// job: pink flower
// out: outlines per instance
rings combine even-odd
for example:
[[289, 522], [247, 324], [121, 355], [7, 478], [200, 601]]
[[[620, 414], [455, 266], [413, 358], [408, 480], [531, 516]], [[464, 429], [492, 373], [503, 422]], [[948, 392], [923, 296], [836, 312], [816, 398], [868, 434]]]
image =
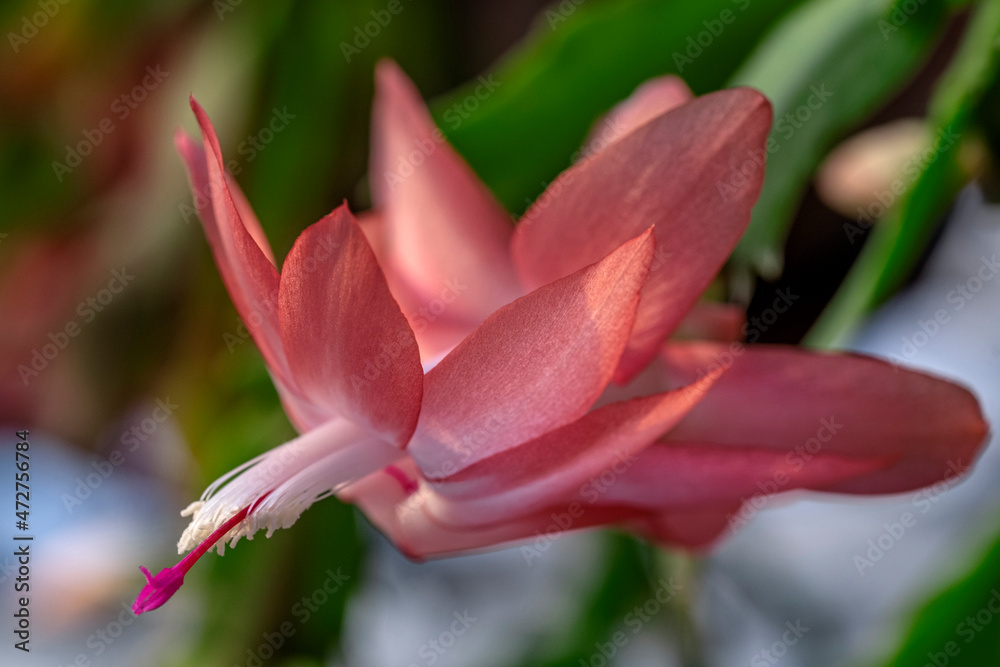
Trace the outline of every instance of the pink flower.
[[[890, 493], [921, 487], [968, 468], [984, 437], [985, 425], [974, 397], [951, 383], [859, 356], [823, 354], [782, 346], [744, 346], [738, 342], [664, 342], [680, 328], [730, 340], [738, 324], [727, 310], [694, 305], [730, 253], [749, 219], [764, 174], [747, 155], [761, 154], [771, 123], [770, 105], [753, 89], [730, 89], [694, 99], [676, 78], [658, 79], [642, 87], [598, 126], [582, 158], [550, 186], [513, 230], [508, 216], [434, 126], [414, 87], [393, 63], [378, 66], [371, 178], [376, 209], [359, 224], [345, 204], [303, 231], [279, 270], [259, 224], [243, 195], [224, 171], [219, 143], [205, 112], [192, 100], [205, 145], [179, 134], [177, 144], [187, 164], [208, 238], [229, 293], [260, 348], [299, 437], [258, 457], [218, 480], [183, 513], [193, 517], [178, 547], [195, 550], [177, 565], [151, 577], [133, 607], [137, 614], [158, 607], [176, 591], [189, 567], [210, 547], [291, 525], [314, 501], [334, 493], [354, 503], [407, 554], [416, 558], [483, 548], [555, 531], [615, 523], [667, 544], [701, 549], [720, 536], [748, 497], [799, 488], [852, 493]], [[746, 186], [723, 194], [716, 185], [743, 167]]]

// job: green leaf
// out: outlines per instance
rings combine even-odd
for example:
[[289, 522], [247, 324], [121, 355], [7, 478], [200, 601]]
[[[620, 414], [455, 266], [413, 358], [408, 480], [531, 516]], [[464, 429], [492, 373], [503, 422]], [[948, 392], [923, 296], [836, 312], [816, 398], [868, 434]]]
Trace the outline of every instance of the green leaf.
[[[841, 346], [846, 342], [870, 311], [890, 296], [903, 284], [925, 251], [942, 216], [968, 179], [960, 163], [960, 146], [956, 145], [939, 151], [898, 204], [876, 225], [861, 254], [836, 295], [806, 339], [808, 345], [823, 347]], [[996, 77], [1000, 63], [997, 46], [1000, 35], [1000, 1], [990, 0], [982, 3], [970, 21], [968, 31], [954, 60], [942, 78], [931, 103], [930, 122], [935, 138], [941, 133], [950, 133], [961, 138], [973, 133], [977, 107], [991, 86], [997, 86]]]
[[557, 5], [543, 13], [525, 43], [483, 77], [495, 84], [492, 93], [477, 80], [434, 104], [435, 117], [452, 142], [509, 210], [520, 213], [544, 188], [547, 182], [568, 166], [595, 119], [649, 78], [670, 72], [682, 76], [696, 93], [707, 93], [723, 84], [770, 25], [787, 9], [797, 4], [796, 0], [709, 0], [665, 3], [660, 0], [631, 0], [623, 2], [590, 2], [566, 10]]
[[954, 667], [981, 667], [995, 664], [1000, 651], [1000, 540], [990, 549], [974, 569], [962, 579], [951, 585], [928, 602], [913, 620], [904, 643], [893, 656], [884, 662], [878, 663], [879, 667], [922, 667], [927, 664]]
[[[776, 278], [782, 267], [782, 247], [805, 186], [831, 146], [893, 95], [924, 61], [945, 23], [946, 3], [933, 1], [918, 5], [915, 12], [868, 0], [813, 0], [784, 19], [734, 77], [730, 83], [757, 87], [774, 103], [775, 123], [769, 140], [765, 183], [750, 224], [734, 255], [768, 278]], [[741, 174], [734, 174], [731, 186], [740, 187]]]

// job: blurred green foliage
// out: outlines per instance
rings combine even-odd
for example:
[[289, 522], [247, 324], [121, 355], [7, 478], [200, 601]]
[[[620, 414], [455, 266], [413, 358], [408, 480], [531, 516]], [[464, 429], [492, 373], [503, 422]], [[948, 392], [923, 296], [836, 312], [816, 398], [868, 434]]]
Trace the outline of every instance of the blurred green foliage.
[[905, 635], [905, 640], [897, 651], [885, 661], [877, 663], [879, 667], [923, 667], [927, 665], [958, 667], [982, 667], [995, 664], [1000, 651], [1000, 540], [976, 558], [976, 565], [969, 573], [955, 581], [926, 603], [914, 617]]
[[[808, 105], [818, 86], [833, 92], [793, 133], [774, 127], [780, 149], [768, 157], [766, 186], [736, 260], [772, 278], [781, 269], [784, 240], [813, 173], [832, 145], [861, 125], [919, 71], [954, 13], [972, 4], [975, 18], [929, 109], [932, 125], [970, 135], [982, 134], [1000, 147], [996, 79], [1000, 13], [998, 1], [926, 0], [914, 14], [905, 2], [854, 0], [705, 0], [696, 3], [655, 0], [592, 0], [543, 6], [527, 36], [482, 74], [500, 85], [485, 99], [471, 97], [479, 81], [459, 82], [462, 28], [446, 0], [414, 2], [355, 53], [344, 47], [385, 1], [249, 3], [74, 0], [20, 52], [3, 52], [0, 81], [13, 92], [0, 109], [0, 233], [53, 234], [101, 227], [109, 193], [130, 191], [132, 170], [149, 159], [151, 141], [135, 121], [123, 126], [84, 167], [58, 180], [51, 167], [153, 57], [177, 63], [200, 41], [240, 45], [238, 53], [190, 65], [212, 75], [198, 82], [197, 96], [227, 91], [208, 112], [235, 120], [221, 129], [225, 157], [238, 160], [240, 181], [281, 259], [301, 230], [346, 198], [359, 210], [369, 205], [365, 187], [373, 66], [380, 57], [396, 57], [427, 95], [439, 93], [431, 108], [444, 132], [510, 211], [520, 213], [573, 158], [595, 120], [651, 76], [678, 73], [698, 95], [726, 85], [756, 85], [772, 100], [778, 121]], [[181, 418], [199, 467], [188, 491], [195, 494], [217, 476], [294, 435], [259, 355], [249, 340], [228, 350], [222, 334], [234, 332], [237, 321], [203, 240], [171, 210], [144, 213], [135, 226], [172, 218], [170, 240], [134, 252], [149, 267], [139, 295], [94, 330], [104, 350], [91, 350], [93, 377], [121, 402], [167, 385], [183, 396]], [[192, 572], [188, 589], [205, 600], [199, 640], [168, 658], [173, 665], [227, 664], [245, 660], [247, 648], [289, 618], [298, 600], [321, 587], [330, 569], [349, 575], [348, 583], [286, 641], [271, 664], [315, 666], [337, 655], [346, 605], [365, 572], [366, 554], [355, 510], [329, 499], [310, 509], [293, 529], [240, 547]], [[861, 318], [903, 284], [925, 250], [941, 216], [967, 178], [953, 150], [937, 160], [879, 225], [850, 277], [813, 336], [816, 344], [839, 343]], [[647, 548], [630, 536], [608, 535], [609, 557], [560, 637], [533, 637], [532, 664], [576, 666], [621, 627], [631, 607], [651, 597], [660, 576]], [[995, 548], [975, 574], [927, 606], [892, 666], [918, 665], [924, 652], [940, 650], [962, 617], [986, 605], [1000, 557]], [[241, 140], [266, 126], [277, 108], [295, 117], [265, 151], [248, 159], [238, 151]], [[999, 622], [950, 664], [982, 665], [996, 643]], [[37, 9], [35, 0], [0, 4], [0, 23], [6, 35]], [[686, 612], [681, 601], [654, 624], [684, 626]], [[92, 94], [95, 108], [74, 107], [80, 87]], [[246, 67], [249, 86], [233, 85], [238, 67]]]
[[935, 156], [908, 190], [877, 224], [864, 249], [838, 293], [809, 335], [807, 343], [818, 346], [840, 346], [845, 344], [870, 312], [901, 288], [925, 253], [941, 219], [971, 175], [961, 164], [961, 142], [970, 140], [977, 134], [994, 132], [1000, 123], [996, 117], [985, 117], [979, 112], [980, 105], [995, 98], [1000, 70], [1000, 1], [986, 0], [977, 5], [959, 50], [937, 88], [929, 109], [929, 149], [943, 132], [959, 138], [959, 146], [935, 151]]
[[734, 255], [771, 280], [777, 278], [782, 270], [784, 240], [804, 191], [818, 165], [834, 144], [893, 96], [925, 60], [947, 23], [946, 2], [925, 2], [913, 13], [901, 3], [872, 2], [868, 0], [811, 0], [778, 24], [731, 80], [731, 84], [748, 85], [762, 90], [773, 103], [775, 120], [767, 162], [767, 177], [749, 227]]
[[568, 12], [553, 6], [539, 17], [527, 40], [486, 73], [500, 86], [467, 117], [445, 114], [470, 96], [478, 84], [475, 80], [434, 104], [435, 115], [447, 136], [509, 210], [519, 214], [568, 165], [594, 121], [649, 77], [671, 73], [680, 75], [697, 95], [721, 87], [775, 20], [798, 3], [794, 0], [706, 0], [697, 3], [650, 0], [626, 0], [622, 2], [587, 2]]

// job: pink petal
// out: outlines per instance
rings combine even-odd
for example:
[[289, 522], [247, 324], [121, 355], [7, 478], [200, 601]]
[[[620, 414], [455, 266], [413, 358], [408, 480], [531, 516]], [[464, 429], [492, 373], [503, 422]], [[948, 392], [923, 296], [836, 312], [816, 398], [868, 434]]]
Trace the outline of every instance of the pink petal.
[[286, 415], [299, 434], [303, 434], [328, 422], [340, 414], [329, 408], [319, 407], [312, 403], [301, 391], [297, 386], [291, 391], [277, 376], [271, 375]]
[[362, 230], [369, 245], [375, 255], [380, 266], [386, 266], [391, 260], [387, 253], [386, 232], [386, 225], [384, 217], [378, 210], [368, 210], [356, 215], [357, 222]]
[[[215, 216], [214, 203], [205, 149], [199, 145], [184, 130], [178, 130], [174, 137], [175, 146], [185, 162], [196, 207], [213, 250], [218, 246], [221, 252], [226, 252], [227, 246], [222, 245], [222, 234], [228, 233], [228, 229], [221, 228]], [[226, 176], [226, 188], [236, 210], [238, 218], [261, 252], [268, 260], [271, 265], [277, 267], [273, 252], [257, 217], [247, 199], [230, 173], [224, 172]]]
[[671, 548], [681, 547], [698, 552], [707, 550], [719, 541], [731, 528], [731, 518], [739, 512], [740, 504], [734, 503], [729, 505], [666, 511], [650, 517], [637, 519], [631, 522], [631, 527], [641, 533], [649, 540]]
[[683, 80], [673, 75], [665, 75], [648, 80], [642, 84], [625, 100], [616, 105], [594, 129], [588, 138], [584, 151], [585, 155], [596, 153], [653, 119], [691, 100], [693, 95]]
[[971, 466], [982, 446], [987, 428], [976, 399], [961, 386], [921, 373], [894, 367], [886, 362], [857, 355], [820, 353], [786, 346], [744, 346], [740, 344], [676, 343], [665, 347], [664, 359], [681, 382], [726, 369], [710, 392], [668, 436], [667, 440], [705, 442], [725, 446], [756, 446], [784, 453], [815, 450], [831, 456], [883, 462], [879, 470], [823, 486], [828, 490], [852, 493], [891, 493], [914, 489], [953, 476]]
[[[373, 199], [383, 218], [387, 280], [415, 328], [420, 311], [432, 309], [434, 320], [463, 321], [463, 336], [495, 310], [523, 294], [513, 270], [509, 252], [512, 222], [499, 204], [435, 126], [414, 85], [394, 62], [384, 60], [377, 66], [370, 179]], [[461, 336], [446, 346], [455, 345]]]
[[[635, 330], [615, 380], [624, 382], [656, 355], [660, 343], [672, 332], [728, 257], [746, 227], [764, 175], [760, 162], [771, 123], [771, 106], [760, 93], [743, 87], [705, 95], [658, 117], [563, 173], [523, 216], [511, 242], [515, 265], [525, 285], [532, 288], [562, 277], [592, 263], [643, 229], [655, 224], [657, 252], [639, 310]], [[728, 190], [721, 188], [746, 164], [748, 173], [745, 186]]]
[[419, 415], [423, 376], [415, 338], [391, 293], [363, 233], [345, 204], [301, 233], [286, 258], [282, 271], [279, 300], [279, 319], [289, 364], [303, 392], [318, 406], [335, 411], [401, 445], [410, 437]]
[[[416, 336], [421, 353], [422, 360], [427, 361], [439, 356], [453, 347], [474, 328], [474, 323], [450, 317], [447, 310], [450, 304], [463, 293], [467, 285], [446, 282], [446, 289], [428, 304], [405, 314]], [[381, 267], [391, 267], [393, 262], [392, 249], [387, 240], [388, 229], [384, 215], [376, 210], [360, 213], [357, 219]], [[400, 293], [407, 293], [407, 287], [393, 284], [390, 271], [386, 276], [391, 292], [400, 301]], [[447, 285], [455, 286], [454, 290], [448, 289]]]
[[659, 442], [640, 453], [633, 468], [618, 482], [607, 487], [600, 501], [613, 506], [655, 511], [650, 518], [639, 518], [631, 526], [650, 540], [669, 546], [679, 546], [699, 551], [709, 549], [724, 536], [737, 532], [761, 510], [778, 505], [781, 501], [772, 497], [776, 494], [802, 489], [824, 490], [839, 482], [854, 479], [884, 467], [888, 460], [875, 457], [852, 458], [819, 450], [812, 453], [803, 446], [786, 452], [751, 446], [720, 446], [709, 443], [677, 442]]
[[[554, 436], [530, 442], [542, 451], [528, 455], [527, 444], [510, 452], [524, 457], [517, 462], [505, 452], [457, 474], [454, 494], [451, 480], [423, 489], [421, 504], [430, 521], [452, 530], [481, 530], [495, 528], [503, 524], [567, 511], [574, 503], [587, 513], [604, 512], [615, 522], [638, 517], [646, 527], [644, 533], [661, 542], [695, 548], [710, 545], [742, 503], [750, 501], [764, 506], [771, 495], [798, 489], [824, 489], [884, 467], [889, 460], [876, 457], [853, 458], [831, 453], [786, 452], [751, 446], [719, 446], [711, 443], [663, 442], [648, 445], [662, 427], [684, 417], [687, 396], [669, 406], [658, 396], [605, 407], [590, 416], [616, 406], [618, 413], [633, 412], [632, 417], [643, 419], [638, 409], [645, 401], [647, 409], [660, 401], [660, 410], [647, 411], [645, 428], [634, 423], [607, 428], [604, 441], [573, 457], [569, 441], [578, 423], [560, 430], [567, 437], [557, 444]], [[474, 468], [493, 464], [495, 474], [484, 479], [474, 479]], [[535, 473], [531, 462], [541, 460], [542, 474]], [[693, 386], [694, 400], [708, 385]], [[719, 508], [727, 509], [721, 517], [716, 516]], [[723, 521], [699, 522], [714, 517]], [[476, 483], [483, 495], [476, 496]]]
[[892, 460], [884, 456], [847, 456], [834, 451], [808, 451], [804, 442], [786, 451], [753, 444], [753, 433], [746, 434], [747, 444], [724, 445], [708, 442], [674, 441], [672, 432], [664, 442], [658, 442], [639, 453], [626, 473], [601, 489], [600, 503], [617, 506], [629, 506], [637, 509], [665, 511], [736, 505], [755, 496], [769, 496], [776, 493], [805, 488], [820, 489], [882, 468]]
[[429, 511], [443, 523], [458, 526], [487, 526], [544, 509], [570, 497], [591, 479], [609, 471], [625, 471], [636, 455], [680, 421], [712, 385], [715, 375], [676, 391], [609, 405], [591, 412], [573, 423], [517, 446], [480, 460], [441, 482], [433, 484], [434, 502], [429, 503]]
[[411, 484], [405, 481], [408, 476], [414, 486], [420, 474], [411, 460], [407, 459], [393, 467], [392, 474], [386, 471], [375, 473], [353, 484], [337, 495], [343, 500], [357, 504], [367, 518], [392, 541], [398, 550], [409, 558], [417, 559], [446, 554], [487, 548], [531, 535], [533, 530], [511, 523], [494, 528], [475, 531], [460, 531], [440, 526], [429, 518], [424, 511], [424, 500], [419, 494], [413, 493]]
[[205, 112], [192, 97], [191, 106], [200, 125], [204, 141], [204, 150], [198, 147], [187, 135], [180, 133], [175, 137], [177, 147], [186, 163], [197, 208], [223, 280], [240, 316], [252, 335], [268, 366], [289, 386], [294, 386], [288, 368], [278, 329], [277, 312], [279, 274], [273, 263], [273, 256], [255, 216], [244, 220], [240, 212], [250, 210], [242, 195], [233, 196], [216, 134]]
[[229, 191], [239, 216], [248, 231], [260, 250], [273, 266], [277, 267], [277, 263], [265, 233], [252, 207], [233, 177], [227, 171], [226, 175]]
[[372, 474], [349, 487], [338, 495], [349, 502], [357, 503], [369, 520], [390, 539], [401, 552], [413, 559], [420, 559], [483, 550], [514, 542], [527, 542], [521, 549], [528, 565], [543, 555], [548, 546], [562, 531], [583, 529], [601, 525], [651, 517], [648, 513], [589, 505], [570, 516], [565, 506], [519, 518], [488, 528], [458, 529], [440, 524], [427, 511], [427, 499], [422, 492], [413, 493], [404, 478], [417, 479], [420, 474], [412, 461], [406, 460], [398, 464], [393, 474], [383, 472]]
[[426, 375], [422, 415], [409, 450], [428, 479], [446, 477], [474, 463], [574, 421], [583, 415], [609, 382], [632, 327], [638, 296], [647, 275], [653, 251], [652, 233], [648, 230], [596, 264], [566, 278], [543, 287], [497, 311]]

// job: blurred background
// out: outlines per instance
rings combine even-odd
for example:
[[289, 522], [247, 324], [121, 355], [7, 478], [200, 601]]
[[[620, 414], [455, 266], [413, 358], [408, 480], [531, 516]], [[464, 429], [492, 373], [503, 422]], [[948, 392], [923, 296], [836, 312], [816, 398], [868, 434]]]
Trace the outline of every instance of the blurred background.
[[[171, 136], [178, 127], [196, 131], [187, 96], [195, 94], [217, 126], [228, 166], [254, 206], [280, 261], [300, 231], [346, 198], [354, 211], [370, 206], [366, 176], [373, 67], [391, 56], [413, 77], [447, 136], [516, 218], [573, 159], [596, 119], [652, 75], [679, 73], [697, 95], [736, 84], [759, 87], [776, 107], [766, 180], [750, 229], [708, 297], [745, 306], [752, 323], [784, 289], [800, 296], [788, 313], [754, 325], [760, 341], [857, 349], [957, 380], [973, 389], [994, 424], [1000, 410], [1000, 216], [996, 162], [1000, 141], [1000, 2], [949, 0], [561, 0], [358, 0], [331, 2], [7, 0], [0, 5], [0, 430], [4, 495], [13, 503], [16, 431], [31, 431], [31, 653], [15, 650], [16, 546], [0, 547], [3, 665], [479, 666], [994, 665], [1000, 650], [1000, 460], [991, 446], [968, 478], [903, 497], [846, 501], [818, 496], [768, 498], [712, 555], [694, 560], [610, 531], [560, 536], [529, 562], [518, 549], [415, 565], [402, 557], [351, 507], [332, 499], [316, 504], [293, 528], [201, 561], [170, 605], [137, 620], [128, 610], [143, 582], [137, 568], [172, 565], [184, 507], [216, 477], [293, 435], [263, 363], [225, 292], [202, 233]], [[0, 538], [14, 545], [14, 517], [7, 517]], [[481, 75], [497, 84], [487, 95], [474, 95]], [[917, 517], [902, 533], [896, 528], [905, 512]]]

